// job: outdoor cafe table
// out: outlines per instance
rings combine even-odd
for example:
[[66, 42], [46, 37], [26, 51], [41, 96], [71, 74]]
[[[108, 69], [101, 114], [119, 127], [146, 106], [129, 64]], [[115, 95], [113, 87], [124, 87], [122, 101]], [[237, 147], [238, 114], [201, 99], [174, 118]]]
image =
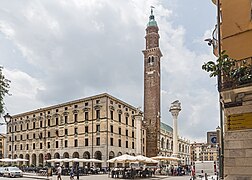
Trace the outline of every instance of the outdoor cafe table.
[[111, 171], [111, 177], [114, 178], [127, 178], [125, 179], [129, 178], [129, 179], [138, 177], [142, 178], [141, 177], [145, 178], [146, 177], [152, 177], [153, 172], [150, 170], [144, 169], [146, 170], [140, 169], [123, 168], [116, 168]]

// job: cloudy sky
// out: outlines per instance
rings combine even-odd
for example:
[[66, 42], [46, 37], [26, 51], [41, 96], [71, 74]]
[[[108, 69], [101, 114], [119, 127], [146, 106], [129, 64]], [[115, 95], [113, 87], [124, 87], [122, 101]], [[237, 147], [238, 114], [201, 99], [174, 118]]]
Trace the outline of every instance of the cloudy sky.
[[155, 6], [154, 12], [160, 31], [160, 47], [163, 54], [161, 68], [161, 108], [162, 121], [172, 126], [172, 117], [168, 110], [173, 100], [179, 100], [182, 105], [178, 123], [180, 136], [187, 138], [193, 141], [206, 141], [206, 131], [213, 130], [219, 125], [218, 106], [218, 96], [216, 86], [216, 79], [210, 79], [207, 73], [201, 70], [201, 65], [206, 61], [215, 59], [210, 48], [204, 40], [210, 37], [216, 21], [215, 7], [210, 0], [201, 1], [197, 0], [42, 0], [0, 0], [0, 63], [4, 68], [4, 73], [7, 78], [12, 81], [10, 92], [12, 96], [5, 98], [6, 112], [13, 114], [24, 112], [97, 94], [106, 92], [136, 107], [143, 106], [143, 56], [142, 52], [145, 48], [145, 29], [150, 13], [150, 6]]

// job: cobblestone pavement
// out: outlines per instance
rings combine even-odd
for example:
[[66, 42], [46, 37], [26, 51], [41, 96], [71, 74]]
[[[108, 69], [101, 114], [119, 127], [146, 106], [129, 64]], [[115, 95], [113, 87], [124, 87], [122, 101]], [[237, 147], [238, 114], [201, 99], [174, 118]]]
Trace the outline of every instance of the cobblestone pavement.
[[[79, 180], [111, 180], [116, 179], [114, 180], [119, 180], [122, 178], [112, 178], [107, 175], [109, 174], [102, 174], [100, 175], [95, 175], [81, 176], [80, 175]], [[166, 180], [164, 179], [175, 180], [189, 180], [190, 178], [190, 176], [181, 176], [177, 177], [167, 176], [161, 176], [157, 175], [151, 178], [140, 178], [142, 179], [157, 180], [161, 179]], [[33, 174], [25, 174], [23, 178], [15, 178], [15, 179], [19, 180], [23, 180], [40, 179], [47, 179], [46, 177], [36, 176]], [[68, 180], [70, 179], [69, 176], [62, 176], [62, 180]], [[49, 177], [49, 180], [57, 180], [57, 177], [55, 176], [51, 177]], [[0, 177], [0, 180], [8, 180], [11, 178], [5, 177]], [[76, 180], [76, 176], [74, 179]], [[13, 177], [12, 179], [14, 179]]]

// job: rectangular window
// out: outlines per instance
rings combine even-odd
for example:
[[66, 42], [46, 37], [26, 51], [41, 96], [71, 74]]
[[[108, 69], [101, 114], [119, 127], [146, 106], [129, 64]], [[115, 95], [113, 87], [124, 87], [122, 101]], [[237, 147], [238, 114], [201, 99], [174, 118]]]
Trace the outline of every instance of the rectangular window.
[[85, 146], [88, 146], [88, 138], [86, 138], [85, 141]]
[[22, 132], [23, 128], [22, 123], [20, 126], [20, 129]]
[[14, 148], [15, 152], [17, 149], [17, 145], [15, 145]]
[[57, 116], [55, 120], [56, 122], [55, 121], [56, 125], [57, 127], [59, 120]]
[[50, 148], [50, 142], [47, 142], [47, 148]]
[[100, 119], [100, 110], [96, 110], [96, 119]]
[[128, 141], [126, 141], [126, 148], [128, 148]]
[[35, 132], [33, 135], [33, 139], [35, 139], [36, 135]]
[[40, 144], [40, 149], [44, 148], [43, 147], [43, 144], [41, 142]]
[[48, 119], [47, 122], [48, 122], [48, 126], [50, 126], [50, 119]]
[[37, 128], [36, 127], [36, 123], [34, 121], [33, 123], [33, 129]]
[[113, 119], [113, 111], [110, 111], [110, 117], [112, 121]]
[[11, 151], [11, 145], [9, 145], [9, 151]]
[[74, 122], [77, 122], [78, 120], [78, 114], [74, 114]]
[[75, 135], [79, 134], [78, 133], [78, 128], [76, 126], [74, 131]]
[[68, 135], [68, 129], [65, 129], [65, 135]]
[[125, 120], [126, 118], [126, 125], [128, 125], [128, 117], [126, 115]]
[[96, 145], [99, 146], [100, 146], [100, 137], [97, 137], [96, 140]]
[[78, 140], [76, 138], [74, 141], [74, 147], [78, 147]]
[[69, 141], [65, 140], [65, 147], [68, 147], [68, 142]]
[[132, 136], [134, 139], [134, 131], [132, 131]]
[[48, 133], [48, 138], [50, 138], [50, 130]]
[[110, 125], [110, 132], [113, 133], [113, 125]]
[[121, 139], [119, 139], [118, 142], [118, 146], [121, 147]]
[[132, 142], [132, 149], [134, 149], [134, 142]]
[[85, 133], [88, 133], [88, 126], [85, 126]]
[[44, 127], [43, 126], [43, 124], [41, 120], [40, 122], [40, 128]]
[[132, 127], [134, 127], [134, 119], [132, 119]]
[[22, 145], [21, 143], [20, 146], [20, 150], [23, 150]]
[[23, 136], [21, 134], [20, 136], [20, 140], [23, 140]]
[[113, 146], [113, 138], [110, 138], [110, 146]]
[[26, 144], [26, 150], [29, 150], [29, 144]]
[[128, 136], [128, 130], [126, 130], [126, 136]]
[[33, 143], [33, 149], [35, 149], [35, 143]]
[[121, 135], [121, 128], [118, 129], [119, 135]]
[[55, 143], [55, 147], [58, 148], [59, 147], [58, 144], [59, 144], [57, 140]]
[[118, 122], [121, 122], [121, 114], [118, 114]]
[[26, 128], [28, 131], [29, 127], [29, 123], [27, 123], [27, 128]]
[[100, 125], [96, 125], [96, 132], [100, 132]]
[[41, 140], [43, 136], [42, 131], [39, 136], [39, 137]]
[[29, 138], [29, 134], [27, 134], [27, 141]]
[[88, 112], [85, 112], [85, 120], [88, 120], [89, 119], [88, 114]]
[[65, 125], [66, 124], [68, 123], [68, 116], [64, 116]]

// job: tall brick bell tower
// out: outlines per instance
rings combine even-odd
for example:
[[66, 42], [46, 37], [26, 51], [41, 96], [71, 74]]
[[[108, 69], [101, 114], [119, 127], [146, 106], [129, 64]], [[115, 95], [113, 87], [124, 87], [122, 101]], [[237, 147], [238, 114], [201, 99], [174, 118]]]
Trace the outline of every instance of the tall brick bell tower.
[[160, 37], [158, 33], [159, 29], [155, 20], [153, 13], [153, 9], [151, 9], [151, 14], [149, 18], [149, 21], [147, 25], [145, 38], [146, 40], [146, 48], [143, 52], [144, 56], [144, 117], [146, 132], [146, 154], [149, 158], [157, 155], [159, 151], [160, 139], [160, 58], [163, 56], [159, 47], [159, 39]]

